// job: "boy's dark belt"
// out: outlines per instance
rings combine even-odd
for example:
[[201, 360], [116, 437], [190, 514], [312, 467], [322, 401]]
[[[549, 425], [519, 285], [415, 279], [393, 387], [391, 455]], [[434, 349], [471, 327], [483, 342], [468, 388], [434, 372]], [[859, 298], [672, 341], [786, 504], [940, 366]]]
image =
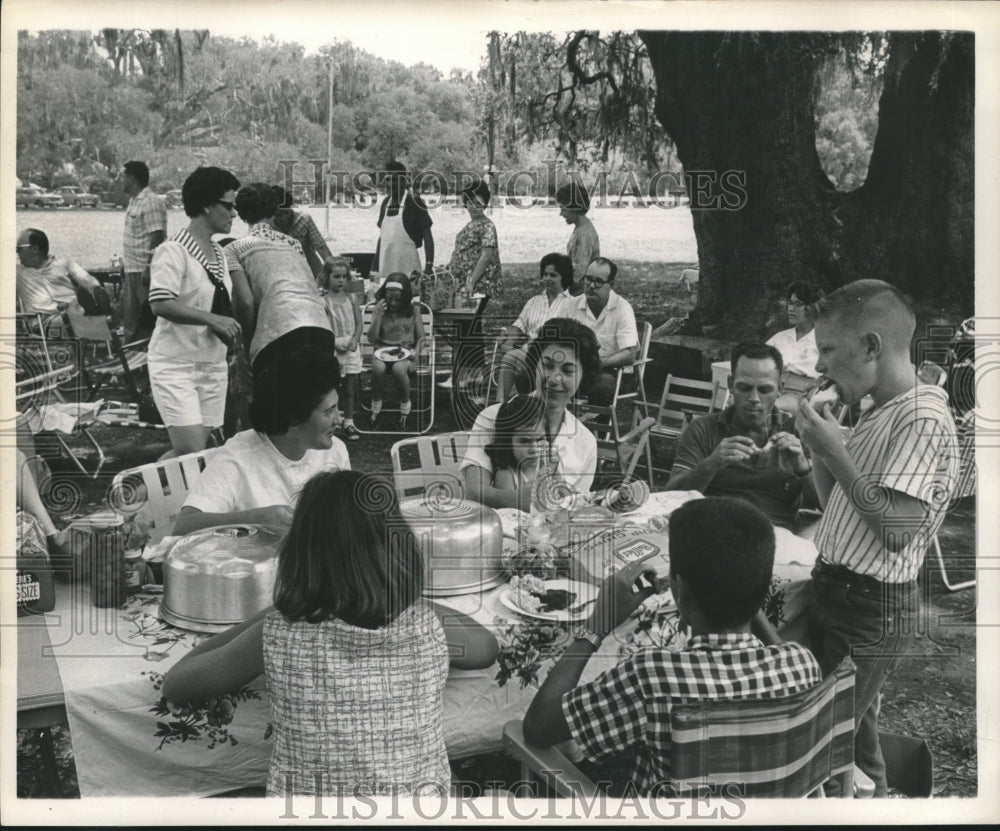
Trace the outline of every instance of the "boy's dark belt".
[[822, 559], [817, 559], [815, 567], [815, 571], [820, 575], [843, 582], [868, 592], [877, 593], [905, 590], [913, 587], [917, 581], [910, 581], [903, 583], [887, 583], [870, 576], [857, 573], [842, 565], [834, 565]]

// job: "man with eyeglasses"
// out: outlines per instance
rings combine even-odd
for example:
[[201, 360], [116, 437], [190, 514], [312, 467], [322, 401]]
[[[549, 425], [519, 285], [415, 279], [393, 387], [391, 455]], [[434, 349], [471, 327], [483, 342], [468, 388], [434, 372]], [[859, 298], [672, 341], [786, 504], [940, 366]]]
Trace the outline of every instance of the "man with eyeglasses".
[[104, 289], [95, 277], [69, 258], [53, 256], [49, 252], [49, 239], [43, 231], [33, 228], [27, 228], [17, 237], [16, 248], [19, 262], [16, 268], [16, 296], [22, 312], [53, 314], [61, 312], [71, 304], [78, 302], [89, 313], [100, 311], [110, 315], [110, 301]]
[[614, 394], [617, 370], [623, 367], [625, 374], [622, 380], [622, 391], [628, 391], [633, 383], [631, 367], [638, 353], [639, 339], [634, 310], [628, 302], [613, 290], [618, 269], [614, 262], [604, 257], [597, 257], [588, 265], [584, 280], [584, 294], [565, 306], [571, 310], [573, 318], [593, 329], [597, 337], [601, 362], [601, 374], [588, 391], [588, 399], [591, 404], [604, 407], [611, 404]]

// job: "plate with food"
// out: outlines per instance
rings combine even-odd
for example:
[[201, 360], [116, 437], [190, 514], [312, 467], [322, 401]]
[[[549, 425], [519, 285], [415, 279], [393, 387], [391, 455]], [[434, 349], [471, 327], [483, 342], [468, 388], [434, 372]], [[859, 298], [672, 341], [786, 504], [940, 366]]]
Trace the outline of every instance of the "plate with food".
[[538, 619], [557, 622], [572, 622], [586, 619], [592, 613], [598, 594], [598, 587], [566, 579], [542, 580], [532, 575], [514, 576], [510, 583], [499, 595], [500, 602], [509, 609], [521, 615]]
[[412, 357], [414, 353], [412, 349], [398, 346], [385, 346], [374, 351], [374, 356], [385, 363], [390, 363], [408, 359]]

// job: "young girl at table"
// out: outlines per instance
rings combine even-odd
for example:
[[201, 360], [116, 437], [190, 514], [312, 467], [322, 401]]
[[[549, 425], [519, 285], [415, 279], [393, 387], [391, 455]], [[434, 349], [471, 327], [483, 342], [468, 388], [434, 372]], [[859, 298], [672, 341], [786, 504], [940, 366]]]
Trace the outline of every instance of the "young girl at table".
[[[546, 439], [544, 429], [544, 406], [540, 398], [526, 395], [516, 395], [501, 405], [497, 413], [493, 437], [485, 450], [493, 465], [492, 486], [498, 490], [525, 491], [530, 495], [539, 472], [539, 464]], [[611, 488], [594, 493], [580, 494], [560, 477], [555, 493], [565, 508], [578, 509], [590, 504], [602, 505], [619, 514], [639, 507], [649, 498], [649, 488], [640, 480], [619, 484]]]
[[515, 395], [500, 406], [496, 418], [492, 440], [486, 447], [485, 451], [493, 466], [492, 486], [497, 489], [515, 491], [526, 489], [529, 493], [537, 476], [541, 442], [546, 441], [543, 422], [544, 406], [540, 398], [526, 395]]
[[[420, 311], [412, 303], [413, 294], [410, 280], [403, 273], [392, 273], [376, 294], [375, 308], [367, 336], [376, 351], [384, 347], [399, 347], [412, 350], [424, 337]], [[413, 362], [409, 359], [388, 361], [372, 356], [372, 395], [371, 430], [378, 429], [380, 418], [387, 365], [391, 366], [391, 371], [399, 387], [400, 408], [399, 429], [405, 431], [411, 410], [409, 373]]]
[[274, 739], [267, 786], [268, 796], [294, 794], [410, 791], [417, 784], [436, 783], [448, 790], [450, 775], [443, 734], [443, 693], [449, 667], [480, 668], [492, 665], [498, 649], [495, 637], [469, 617], [422, 602], [423, 560], [415, 538], [401, 515], [392, 486], [378, 477], [347, 471], [317, 473], [305, 486], [279, 553], [273, 607], [225, 633], [198, 646], [167, 673], [162, 692], [171, 703], [182, 704], [235, 692], [263, 672], [269, 692]]
[[347, 440], [357, 440], [360, 436], [354, 422], [354, 409], [362, 363], [359, 345], [362, 333], [362, 319], [360, 307], [354, 295], [345, 290], [350, 274], [350, 266], [344, 258], [335, 258], [323, 265], [323, 273], [319, 283], [335, 338], [335, 352], [340, 365], [342, 381], [341, 388], [341, 403], [343, 415], [343, 435]]

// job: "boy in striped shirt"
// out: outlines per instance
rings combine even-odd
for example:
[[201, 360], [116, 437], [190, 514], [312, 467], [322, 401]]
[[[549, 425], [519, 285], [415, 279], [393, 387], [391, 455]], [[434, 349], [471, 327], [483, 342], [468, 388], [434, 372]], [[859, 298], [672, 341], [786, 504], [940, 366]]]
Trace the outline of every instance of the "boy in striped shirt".
[[886, 794], [886, 773], [878, 738], [879, 689], [914, 642], [920, 604], [917, 580], [929, 542], [940, 526], [958, 475], [955, 427], [944, 390], [919, 383], [908, 353], [915, 326], [914, 312], [897, 288], [878, 280], [859, 280], [844, 286], [818, 302], [812, 311], [819, 354], [816, 370], [834, 382], [841, 402], [849, 406], [869, 394], [875, 405], [862, 415], [846, 444], [827, 402], [819, 413], [804, 398], [799, 405], [796, 421], [802, 441], [812, 453], [814, 482], [824, 512], [815, 540], [820, 555], [812, 576], [813, 590], [809, 613], [812, 647], [826, 675], [849, 653], [857, 666], [855, 758], [859, 767], [875, 782], [877, 796]]

